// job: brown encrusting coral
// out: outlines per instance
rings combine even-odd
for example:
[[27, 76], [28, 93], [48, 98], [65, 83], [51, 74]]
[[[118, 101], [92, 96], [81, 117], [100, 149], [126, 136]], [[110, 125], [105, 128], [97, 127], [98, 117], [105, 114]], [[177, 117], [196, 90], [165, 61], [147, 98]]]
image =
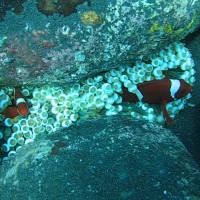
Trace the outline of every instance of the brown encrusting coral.
[[[91, 1], [92, 0], [37, 0], [36, 6], [40, 12], [46, 15], [53, 15], [54, 13], [58, 13], [62, 15], [67, 16], [71, 14], [72, 13], [76, 12], [76, 6], [85, 2], [87, 2], [90, 7]], [[10, 0], [1, 0], [0, 3], [0, 21], [3, 21], [6, 14], [6, 11], [10, 10], [16, 14], [20, 14], [22, 12], [23, 8], [23, 3], [27, 1], [28, 0], [14, 0], [16, 1]]]
[[90, 6], [91, 0], [57, 0], [37, 0], [37, 2], [36, 4], [39, 11], [46, 15], [53, 15], [54, 13], [58, 13], [62, 15], [67, 16], [71, 14], [72, 13], [76, 12], [76, 6], [83, 3], [84, 2], [88, 2], [88, 6], [89, 4]]

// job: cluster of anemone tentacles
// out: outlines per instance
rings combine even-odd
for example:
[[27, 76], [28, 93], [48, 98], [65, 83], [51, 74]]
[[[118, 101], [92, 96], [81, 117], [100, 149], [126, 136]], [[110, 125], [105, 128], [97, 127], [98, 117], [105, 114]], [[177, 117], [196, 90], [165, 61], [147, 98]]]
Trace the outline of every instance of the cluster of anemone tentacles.
[[[165, 124], [165, 119], [163, 118], [162, 111], [158, 105], [151, 105], [142, 102], [132, 103], [123, 103], [121, 95], [122, 91], [122, 85], [128, 88], [129, 91], [134, 93], [136, 84], [146, 81], [157, 80], [167, 78], [183, 79], [188, 83], [193, 85], [195, 81], [194, 74], [195, 74], [194, 65], [190, 52], [182, 43], [176, 42], [166, 47], [157, 53], [142, 57], [132, 66], [122, 66], [116, 69], [112, 69], [104, 74], [93, 78], [89, 78], [80, 84], [76, 83], [71, 87], [64, 88], [58, 87], [43, 86], [39, 88], [24, 87], [20, 90], [27, 98], [30, 109], [30, 114], [25, 118], [18, 116], [13, 119], [5, 118], [1, 113], [0, 120], [3, 125], [0, 131], [1, 159], [4, 160], [13, 155], [23, 145], [34, 141], [38, 134], [50, 133], [64, 127], [68, 127], [78, 121], [102, 115], [114, 115], [120, 112], [125, 112], [130, 113], [135, 119], [143, 119], [161, 124]], [[184, 108], [187, 99], [191, 98], [191, 93], [183, 98], [167, 104], [167, 110], [171, 118], [174, 118], [177, 113]], [[11, 104], [12, 88], [5, 87], [0, 90], [0, 112], [2, 112], [7, 106]]]

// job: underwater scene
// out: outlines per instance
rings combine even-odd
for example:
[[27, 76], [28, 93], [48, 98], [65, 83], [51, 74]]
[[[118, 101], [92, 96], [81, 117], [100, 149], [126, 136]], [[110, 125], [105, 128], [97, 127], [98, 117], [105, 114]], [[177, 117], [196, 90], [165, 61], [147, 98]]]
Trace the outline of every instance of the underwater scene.
[[30, 0], [0, 0], [0, 189], [0, 200], [163, 200], [200, 200], [200, 59], [200, 0], [194, 0]]

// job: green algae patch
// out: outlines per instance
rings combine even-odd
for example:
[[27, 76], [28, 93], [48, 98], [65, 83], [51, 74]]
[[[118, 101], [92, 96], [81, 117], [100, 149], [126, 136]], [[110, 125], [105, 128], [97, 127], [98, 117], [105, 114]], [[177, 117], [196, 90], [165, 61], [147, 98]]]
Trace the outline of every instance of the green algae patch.
[[173, 32], [172, 26], [169, 24], [168, 24], [165, 26], [160, 26], [158, 22], [154, 22], [152, 26], [150, 27], [149, 32], [152, 33], [158, 31], [163, 31], [169, 34], [172, 34]]

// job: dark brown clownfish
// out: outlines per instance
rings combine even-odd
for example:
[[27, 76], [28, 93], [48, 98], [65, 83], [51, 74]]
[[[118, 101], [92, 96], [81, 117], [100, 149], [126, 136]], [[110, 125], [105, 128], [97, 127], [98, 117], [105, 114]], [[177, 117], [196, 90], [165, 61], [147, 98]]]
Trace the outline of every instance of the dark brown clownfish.
[[137, 84], [137, 89], [135, 93], [130, 93], [127, 88], [123, 86], [123, 91], [122, 96], [123, 102], [139, 102], [139, 101], [151, 104], [161, 104], [162, 106], [163, 111], [163, 115], [166, 120], [169, 124], [173, 124], [174, 123], [167, 112], [166, 108], [166, 104], [173, 101], [181, 98], [185, 96], [192, 91], [192, 86], [185, 82], [184, 80], [180, 79], [165, 79], [163, 80], [158, 80], [148, 81], [143, 83]]
[[19, 115], [23, 116], [21, 117], [25, 117], [27, 116], [29, 112], [29, 108], [28, 107], [27, 102], [24, 96], [20, 91], [18, 87], [17, 86], [14, 90], [14, 106], [11, 106], [7, 108], [3, 111], [3, 113], [5, 117], [6, 118], [10, 118], [12, 119]]
[[3, 113], [6, 119], [7, 118], [11, 118], [12, 119], [19, 115], [18, 111], [16, 107], [10, 107], [6, 108], [3, 112]]

